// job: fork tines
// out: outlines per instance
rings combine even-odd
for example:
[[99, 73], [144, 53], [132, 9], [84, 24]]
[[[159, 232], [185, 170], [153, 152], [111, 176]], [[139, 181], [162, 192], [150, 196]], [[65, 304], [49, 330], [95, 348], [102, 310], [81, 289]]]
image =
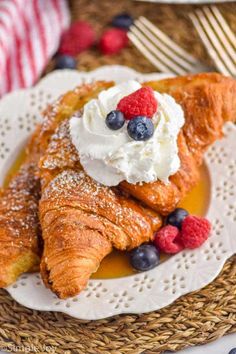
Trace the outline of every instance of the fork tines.
[[128, 34], [131, 41], [150, 62], [158, 69], [163, 72], [169, 72], [180, 75], [183, 75], [189, 72], [197, 72], [206, 70], [206, 68], [197, 60], [174, 42], [165, 34], [161, 31], [147, 19], [142, 16], [135, 21]]
[[216, 6], [209, 6], [197, 10], [189, 15], [194, 25], [208, 52], [215, 64], [218, 69], [222, 74], [227, 75], [236, 76], [236, 37], [228, 25], [226, 21]]

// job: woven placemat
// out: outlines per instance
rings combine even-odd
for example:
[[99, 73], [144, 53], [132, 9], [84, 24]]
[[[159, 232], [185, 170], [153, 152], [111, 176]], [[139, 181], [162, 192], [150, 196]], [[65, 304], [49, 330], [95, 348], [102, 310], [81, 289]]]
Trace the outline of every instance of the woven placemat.
[[[135, 19], [141, 15], [145, 16], [158, 26], [162, 30], [191, 54], [210, 65], [211, 61], [208, 56], [189, 18], [188, 14], [197, 8], [197, 6], [189, 5], [165, 5], [126, 0], [112, 1], [114, 0], [75, 0], [70, 2], [72, 11], [73, 20], [82, 19], [90, 21], [94, 26], [99, 37], [100, 33], [104, 30], [104, 26], [109, 27], [109, 22], [112, 17], [118, 13], [125, 11], [129, 12]], [[79, 70], [90, 70], [102, 65], [111, 64], [119, 64], [126, 65], [142, 72], [148, 72], [155, 71], [154, 66], [147, 61], [131, 44], [127, 49], [123, 50], [120, 54], [113, 56], [103, 56], [97, 50], [93, 49], [84, 53], [79, 56]], [[229, 23], [232, 29], [236, 32], [236, 2], [219, 5], [218, 6]]]
[[[17, 304], [4, 290], [0, 290], [0, 348], [13, 352], [24, 353], [28, 351], [44, 353], [51, 352], [62, 353], [101, 354], [137, 353], [156, 354], [167, 350], [176, 351], [186, 347], [205, 343], [216, 339], [227, 333], [236, 332], [236, 255], [226, 263], [221, 273], [215, 281], [200, 291], [184, 296], [171, 305], [159, 311], [141, 315], [123, 315], [99, 321], [80, 321], [63, 314], [57, 313], [33, 311]], [[177, 42], [194, 55], [209, 64], [211, 63], [192, 26], [187, 14], [197, 7], [186, 5], [174, 6], [141, 3], [125, 0], [114, 1], [110, 0], [82, 0], [70, 2], [73, 19], [86, 19], [93, 23], [96, 28], [98, 35], [107, 24], [109, 19], [114, 15], [125, 10], [129, 12], [135, 17], [142, 15], [146, 16], [154, 22]], [[144, 59], [134, 47], [130, 46], [117, 56], [102, 56], [95, 48], [80, 55], [78, 59], [78, 70], [90, 70], [96, 67], [107, 64], [123, 64], [142, 72], [156, 71], [154, 67]], [[232, 27], [236, 32], [236, 2], [219, 6]], [[52, 62], [47, 69], [48, 72], [54, 67]]]
[[144, 353], [149, 354], [153, 353], [157, 354], [167, 350], [178, 350], [185, 347], [205, 343], [216, 339], [227, 333], [236, 332], [236, 255], [227, 262], [220, 276], [212, 283], [200, 291], [184, 296], [171, 305], [159, 311], [141, 315], [121, 315], [108, 319], [96, 321], [80, 321], [63, 314], [57, 313], [33, 311], [17, 304], [4, 290], [0, 291], [0, 348], [8, 346], [13, 350], [18, 346], [37, 348], [38, 352], [46, 353], [47, 349], [57, 353], [65, 354], [70, 353], [93, 354], [111, 354], [128, 353], [135, 354]]

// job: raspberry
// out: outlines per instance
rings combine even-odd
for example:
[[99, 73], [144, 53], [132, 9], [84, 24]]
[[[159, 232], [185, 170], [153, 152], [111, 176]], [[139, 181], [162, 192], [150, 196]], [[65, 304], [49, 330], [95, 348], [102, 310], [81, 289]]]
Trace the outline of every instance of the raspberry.
[[157, 100], [155, 99], [153, 90], [149, 87], [143, 87], [129, 95], [122, 98], [118, 104], [117, 109], [121, 111], [125, 116], [125, 118], [129, 120], [134, 118], [137, 116], [145, 116], [149, 118], [153, 118], [152, 117], [157, 110]]
[[169, 254], [174, 254], [180, 252], [184, 248], [182, 243], [180, 239], [180, 232], [177, 227], [171, 225], [167, 225], [157, 232], [154, 241], [155, 246], [162, 251]]
[[103, 54], [109, 54], [107, 55], [119, 53], [121, 49], [123, 49], [128, 43], [128, 37], [126, 31], [116, 28], [112, 28], [114, 29], [109, 29], [104, 32], [100, 40], [99, 47]]
[[192, 249], [196, 248], [200, 246], [208, 239], [211, 229], [211, 225], [209, 221], [207, 219], [199, 217], [193, 216], [188, 216], [183, 220], [181, 233], [180, 237], [182, 242], [186, 248]]
[[95, 34], [94, 30], [90, 24], [88, 22], [84, 21], [78, 21], [74, 23], [73, 23], [69, 29], [62, 35], [61, 42], [59, 49], [59, 53], [61, 54], [65, 54], [74, 56], [89, 48], [95, 41]]

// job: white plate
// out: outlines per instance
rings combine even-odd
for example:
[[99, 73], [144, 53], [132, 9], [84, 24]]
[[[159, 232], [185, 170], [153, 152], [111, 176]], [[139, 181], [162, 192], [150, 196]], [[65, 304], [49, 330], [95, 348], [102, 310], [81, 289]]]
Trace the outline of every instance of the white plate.
[[[40, 310], [61, 311], [74, 317], [89, 320], [99, 319], [122, 313], [141, 313], [157, 310], [171, 303], [180, 296], [203, 287], [213, 280], [219, 273], [227, 258], [236, 252], [236, 160], [235, 156], [236, 146], [236, 128], [231, 123], [226, 126], [226, 138], [218, 142], [211, 148], [206, 156], [206, 163], [210, 173], [212, 185], [211, 201], [207, 217], [212, 221], [213, 231], [209, 240], [199, 249], [192, 251], [184, 251], [172, 257], [154, 269], [150, 271], [123, 278], [104, 280], [90, 280], [87, 289], [78, 296], [65, 300], [60, 300], [49, 290], [44, 287], [38, 274], [24, 275], [13, 285], [8, 287], [7, 290], [17, 302], [30, 308]], [[159, 79], [164, 75], [156, 74], [140, 74], [126, 67], [116, 66], [106, 66], [89, 73], [70, 71], [53, 72], [42, 80], [35, 88], [16, 92], [8, 95], [0, 102], [0, 172], [2, 182], [7, 170], [12, 163], [19, 150], [33, 129], [35, 124], [40, 121], [40, 111], [50, 102], [66, 91], [86, 81], [105, 79], [113, 80], [120, 82], [132, 78], [142, 81], [153, 79]]]

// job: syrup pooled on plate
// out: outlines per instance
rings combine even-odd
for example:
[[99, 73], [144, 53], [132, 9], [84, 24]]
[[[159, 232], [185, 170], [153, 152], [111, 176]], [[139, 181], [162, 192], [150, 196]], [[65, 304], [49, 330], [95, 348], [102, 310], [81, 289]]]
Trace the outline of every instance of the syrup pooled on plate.
[[[179, 206], [187, 210], [191, 214], [200, 216], [204, 216], [207, 211], [210, 198], [210, 179], [209, 174], [207, 168], [205, 164], [203, 164], [200, 170], [200, 181], [184, 199]], [[137, 273], [130, 264], [129, 260], [129, 256], [127, 252], [123, 252], [115, 250], [103, 260], [97, 272], [93, 274], [92, 278], [97, 279], [105, 279], [122, 277], [130, 275]], [[24, 149], [23, 149], [9, 170], [5, 178], [3, 187], [6, 187], [9, 183], [11, 179], [17, 172], [24, 161], [25, 157], [25, 153]], [[161, 254], [160, 258], [161, 262], [165, 261], [169, 256]]]
[[7, 187], [9, 185], [10, 181], [18, 171], [23, 163], [24, 163], [26, 157], [26, 153], [25, 149], [22, 149], [14, 162], [10, 168], [7, 172], [7, 173], [4, 180], [3, 187]]

